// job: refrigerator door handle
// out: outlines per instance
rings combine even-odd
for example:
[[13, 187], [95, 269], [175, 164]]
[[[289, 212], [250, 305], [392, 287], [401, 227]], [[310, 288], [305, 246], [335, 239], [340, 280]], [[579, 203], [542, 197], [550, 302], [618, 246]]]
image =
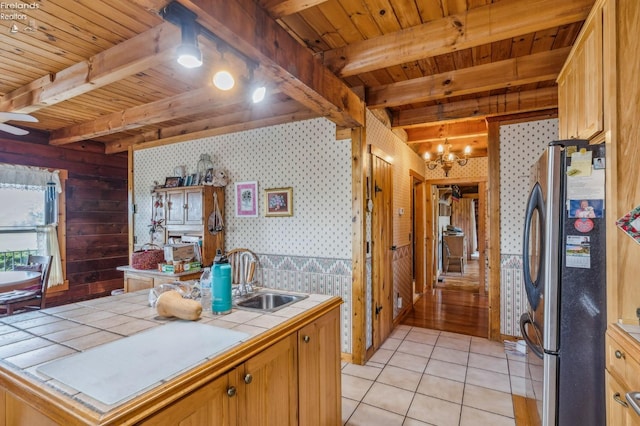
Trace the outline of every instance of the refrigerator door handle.
[[540, 335], [535, 324], [528, 313], [523, 313], [520, 318], [520, 325], [521, 333], [527, 345], [531, 350], [538, 358], [543, 359], [544, 353], [541, 347], [536, 344], [531, 338], [528, 333], [526, 325], [529, 324], [535, 331], [538, 336], [538, 341], [541, 341]]
[[[528, 200], [525, 215], [525, 225], [523, 239], [523, 276], [527, 298], [532, 309], [537, 310], [544, 281], [545, 270], [544, 265], [546, 241], [543, 230], [546, 229], [546, 222], [543, 191], [539, 183], [536, 183], [532, 189]], [[538, 227], [539, 248], [540, 252], [537, 255], [538, 265], [533, 265], [537, 267], [537, 276], [533, 281], [531, 275], [530, 252], [529, 244], [531, 237], [531, 222], [537, 210], [539, 220]]]
[[629, 403], [635, 412], [640, 416], [640, 392], [627, 392], [625, 396], [626, 399]]

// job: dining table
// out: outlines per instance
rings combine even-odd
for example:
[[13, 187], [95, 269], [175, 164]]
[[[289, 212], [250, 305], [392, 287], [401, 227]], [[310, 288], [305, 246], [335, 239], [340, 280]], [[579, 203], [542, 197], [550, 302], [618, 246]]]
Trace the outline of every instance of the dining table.
[[29, 271], [23, 271], [10, 270], [6, 271], [0, 271], [0, 293], [23, 289], [36, 285], [40, 282], [41, 276], [41, 272]]

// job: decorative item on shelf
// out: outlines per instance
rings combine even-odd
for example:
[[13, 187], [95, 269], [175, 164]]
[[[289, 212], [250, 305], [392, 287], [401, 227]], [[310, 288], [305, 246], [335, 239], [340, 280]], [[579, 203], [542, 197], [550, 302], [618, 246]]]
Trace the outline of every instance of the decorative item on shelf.
[[149, 225], [150, 241], [151, 244], [154, 244], [155, 240], [155, 234], [162, 231], [164, 229], [163, 225], [164, 221], [163, 213], [164, 203], [162, 195], [156, 192], [155, 197], [153, 204], [151, 224]]
[[443, 169], [446, 177], [453, 166], [456, 163], [461, 166], [465, 166], [468, 162], [468, 158], [472, 148], [469, 146], [465, 147], [462, 158], [457, 154], [450, 151], [451, 146], [446, 138], [444, 145], [438, 145], [436, 158], [432, 160], [429, 152], [425, 153], [424, 158], [425, 158], [427, 167], [432, 170], [439, 166]]
[[212, 174], [214, 165], [209, 154], [204, 153], [200, 155], [200, 158], [197, 164], [196, 173], [198, 184], [203, 184], [209, 170], [212, 170]]

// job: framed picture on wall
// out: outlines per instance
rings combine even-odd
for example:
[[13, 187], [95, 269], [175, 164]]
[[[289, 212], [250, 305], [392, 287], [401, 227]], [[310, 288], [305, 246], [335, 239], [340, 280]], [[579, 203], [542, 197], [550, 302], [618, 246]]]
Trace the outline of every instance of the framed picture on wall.
[[293, 216], [293, 208], [292, 187], [286, 188], [265, 189], [265, 216], [269, 217], [272, 216]]
[[181, 183], [181, 178], [179, 177], [166, 177], [164, 188], [170, 188], [179, 187]]
[[258, 217], [257, 190], [257, 182], [252, 181], [250, 182], [239, 182], [235, 183], [235, 205], [236, 217]]

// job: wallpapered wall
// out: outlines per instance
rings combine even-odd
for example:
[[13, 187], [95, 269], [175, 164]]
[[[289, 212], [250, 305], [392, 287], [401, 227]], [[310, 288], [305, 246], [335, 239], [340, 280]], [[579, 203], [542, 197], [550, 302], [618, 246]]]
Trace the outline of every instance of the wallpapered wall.
[[[345, 302], [342, 306], [342, 352], [349, 353], [351, 349], [351, 140], [336, 140], [336, 125], [325, 119], [314, 119], [305, 121], [196, 140], [136, 151], [134, 157], [134, 193], [138, 212], [135, 216], [135, 234], [142, 243], [149, 241], [148, 226], [151, 219], [151, 189], [156, 181], [164, 183], [165, 177], [172, 176], [175, 166], [185, 165], [188, 173], [194, 173], [201, 153], [210, 153], [215, 165], [226, 169], [230, 182], [225, 189], [225, 248], [247, 247], [257, 253], [260, 260], [258, 275], [263, 285], [273, 288], [341, 296]], [[264, 188], [293, 187], [293, 217], [264, 217]], [[235, 217], [235, 182], [258, 181], [258, 217]]]
[[524, 223], [524, 215], [530, 187], [530, 169], [544, 151], [548, 143], [558, 138], [558, 119], [553, 119], [500, 126], [500, 233], [501, 267], [501, 334], [520, 336], [519, 323], [520, 315], [527, 310], [527, 303], [522, 276], [522, 247]]

